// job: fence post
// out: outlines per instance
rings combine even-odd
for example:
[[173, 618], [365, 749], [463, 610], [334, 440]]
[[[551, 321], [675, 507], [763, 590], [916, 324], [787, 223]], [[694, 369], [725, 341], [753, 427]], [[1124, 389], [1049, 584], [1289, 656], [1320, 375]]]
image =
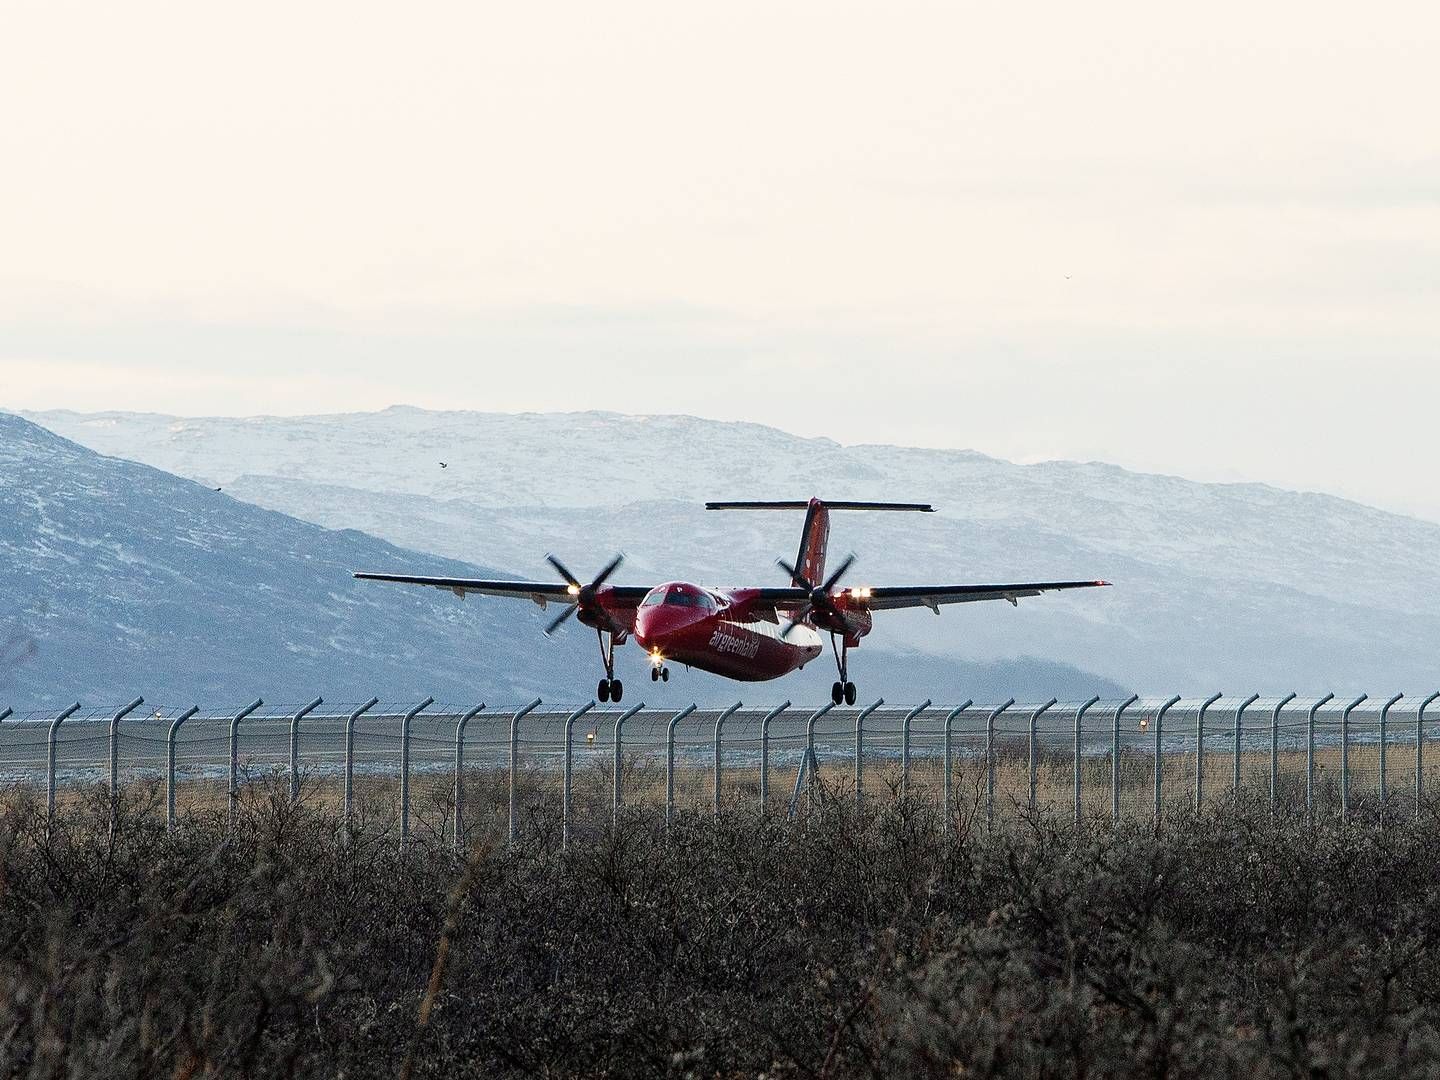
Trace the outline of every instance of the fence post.
[[713, 787], [713, 812], [716, 822], [721, 818], [722, 782], [722, 732], [724, 721], [742, 707], [742, 702], [737, 702], [718, 715], [715, 724], [714, 732]]
[[174, 719], [168, 729], [167, 742], [166, 819], [167, 830], [173, 830], [176, 824], [176, 742], [178, 731], [182, 724], [199, 711], [198, 706], [194, 705]]
[[794, 818], [800, 782], [807, 768], [812, 770], [806, 787], [807, 807], [814, 808], [816, 784], [819, 780], [818, 772], [819, 768], [815, 750], [815, 726], [819, 718], [829, 712], [834, 707], [833, 703], [826, 703], [812, 713], [807, 720], [806, 741], [806, 752], [797, 775], [797, 783], [795, 791], [792, 795], [789, 811], [789, 817]]
[[1093, 696], [1076, 710], [1074, 721], [1073, 795], [1074, 799], [1074, 823], [1077, 827], [1081, 824], [1082, 816], [1081, 791], [1081, 745], [1083, 716], [1099, 700], [1098, 696]]
[[1395, 694], [1382, 707], [1380, 714], [1379, 774], [1378, 779], [1379, 793], [1379, 813], [1380, 823], [1383, 828], [1387, 794], [1387, 735], [1388, 715], [1391, 708], [1403, 698], [1404, 694]]
[[55, 814], [56, 766], [57, 760], [57, 742], [58, 730], [61, 723], [80, 709], [80, 702], [75, 702], [54, 717], [49, 724], [47, 743], [47, 836], [48, 838]]
[[622, 731], [624, 722], [645, 707], [642, 701], [621, 714], [615, 721], [613, 733], [614, 744], [613, 749], [614, 785], [612, 815], [612, 824], [618, 828], [620, 811], [623, 804], [622, 779]]
[[0, 722], [12, 715], [13, 709], [8, 706], [0, 710]]
[[464, 780], [464, 737], [468, 723], [486, 708], [485, 704], [481, 703], [462, 715], [457, 722], [455, 737], [454, 776], [453, 844], [456, 853], [462, 853], [464, 849], [464, 822], [463, 818], [465, 793]]
[[138, 697], [111, 715], [109, 726], [109, 784], [110, 806], [109, 835], [113, 840], [118, 826], [119, 803], [118, 756], [119, 722], [143, 703], [143, 698]]
[[693, 703], [672, 716], [667, 726], [666, 808], [665, 817], [667, 831], [673, 822], [675, 803], [675, 747], [676, 731], [680, 722], [697, 710], [697, 705]]
[[1312, 820], [1314, 815], [1313, 799], [1316, 714], [1320, 708], [1334, 697], [1333, 691], [1312, 704], [1309, 709], [1307, 723], [1306, 773], [1305, 800], [1307, 817]]
[[359, 717], [377, 704], [380, 699], [374, 697], [347, 716], [345, 734], [345, 753], [342, 822], [342, 842], [347, 845], [351, 839], [350, 831], [352, 808], [355, 726]]
[[508, 772], [508, 815], [507, 844], [513, 847], [517, 838], [518, 816], [517, 785], [518, 737], [520, 720], [542, 704], [541, 698], [537, 698], [512, 715], [510, 729]]
[[1423, 769], [1424, 723], [1427, 707], [1440, 696], [1440, 692], [1433, 692], [1421, 702], [1417, 711], [1417, 738], [1415, 764], [1415, 814], [1417, 821], [1421, 810], [1423, 790]]
[[570, 827], [573, 762], [573, 727], [576, 720], [594, 707], [596, 703], [593, 699], [567, 716], [564, 723], [564, 744], [562, 798], [562, 851], [568, 851]]
[[1368, 698], [1368, 694], [1362, 694], [1347, 705], [1343, 711], [1341, 723], [1341, 801], [1342, 821], [1348, 821], [1349, 783], [1349, 720], [1351, 712]]
[[1297, 697], [1297, 693], [1291, 692], [1274, 706], [1271, 713], [1270, 766], [1270, 778], [1269, 787], [1271, 811], [1273, 815], [1277, 804], [1278, 794], [1278, 736], [1279, 718], [1284, 706]]
[[942, 755], [943, 771], [942, 835], [948, 835], [951, 826], [952, 802], [952, 732], [954, 720], [974, 703], [968, 698], [963, 704], [951, 710], [947, 715], [944, 722], [944, 742]]
[[987, 827], [993, 827], [994, 813], [995, 760], [994, 747], [995, 724], [998, 717], [1016, 702], [1012, 697], [987, 715], [986, 738], [986, 805]]
[[230, 756], [229, 771], [230, 775], [227, 805], [227, 825], [233, 828], [238, 809], [238, 734], [240, 722], [263, 705], [263, 699], [258, 699], [235, 714], [231, 719], [229, 731], [229, 746]]
[[931, 700], [927, 698], [924, 703], [907, 712], [902, 720], [902, 799], [908, 800], [910, 789], [910, 762], [911, 724], [914, 718], [930, 706]]
[[401, 747], [400, 834], [399, 845], [402, 853], [408, 849], [409, 829], [410, 740], [411, 723], [415, 716], [434, 702], [433, 697], [427, 697], [424, 701], [411, 709], [403, 716], [401, 724]]
[[880, 698], [860, 711], [857, 715], [855, 723], [855, 798], [857, 811], [861, 809], [863, 797], [863, 725], [866, 718], [884, 703], [884, 699]]
[[1038, 718], [1059, 702], [1053, 696], [1049, 701], [1030, 713], [1028, 729], [1028, 757], [1029, 791], [1028, 806], [1032, 812], [1036, 809], [1037, 803], [1038, 762], [1037, 741]]
[[1112, 824], [1118, 823], [1120, 810], [1119, 790], [1120, 786], [1120, 736], [1121, 718], [1125, 710], [1138, 699], [1138, 695], [1133, 695], [1116, 707], [1112, 719], [1112, 759], [1111, 763], [1112, 783]]
[[766, 815], [768, 808], [769, 744], [769, 729], [771, 721], [790, 707], [791, 702], [787, 699], [784, 703], [771, 710], [761, 720], [761, 767], [759, 789], [760, 812], [762, 817]]
[[1198, 709], [1196, 734], [1197, 756], [1196, 760], [1195, 779], [1194, 809], [1197, 813], [1201, 810], [1203, 799], [1204, 767], [1204, 723], [1209, 707], [1222, 697], [1221, 692], [1217, 692], [1209, 698], [1202, 702]]
[[1237, 707], [1234, 717], [1234, 735], [1232, 785], [1232, 796], [1238, 796], [1240, 787], [1241, 769], [1242, 730], [1243, 716], [1248, 707], [1260, 698], [1257, 693], [1253, 693]]
[[1163, 813], [1162, 790], [1163, 769], [1162, 752], [1163, 721], [1167, 712], [1182, 699], [1179, 695], [1174, 695], [1162, 704], [1156, 714], [1154, 738], [1154, 827], [1157, 832], [1160, 827]]
[[298, 710], [291, 719], [289, 755], [289, 772], [290, 800], [293, 805], [299, 800], [299, 721], [323, 703], [323, 699], [318, 697]]

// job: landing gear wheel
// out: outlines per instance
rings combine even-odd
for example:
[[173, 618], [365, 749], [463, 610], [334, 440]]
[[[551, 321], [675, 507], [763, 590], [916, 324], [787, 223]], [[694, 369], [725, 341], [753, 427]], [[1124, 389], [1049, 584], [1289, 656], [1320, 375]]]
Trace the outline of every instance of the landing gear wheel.
[[837, 681], [832, 686], [831, 700], [834, 705], [840, 705], [844, 698], [844, 688], [841, 682]]
[[621, 701], [623, 692], [623, 683], [617, 679], [611, 681], [611, 697], [614, 703], [618, 703]]
[[650, 674], [652, 682], [658, 682], [661, 676], [659, 668], [652, 667]]
[[611, 687], [610, 679], [601, 679], [598, 685], [597, 692], [598, 699], [603, 703], [610, 701]]
[[854, 683], [847, 681], [844, 685], [843, 692], [845, 703], [852, 706], [856, 703], [857, 697], [857, 689]]
[[669, 674], [668, 667], [662, 667], [660, 674], [662, 681], [668, 682]]

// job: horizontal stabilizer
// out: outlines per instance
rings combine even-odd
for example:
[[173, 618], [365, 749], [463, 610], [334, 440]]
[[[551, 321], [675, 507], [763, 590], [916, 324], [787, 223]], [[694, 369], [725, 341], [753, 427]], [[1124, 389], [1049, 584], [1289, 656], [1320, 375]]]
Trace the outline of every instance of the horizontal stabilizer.
[[[818, 500], [829, 510], [863, 510], [935, 512], [931, 504], [860, 501], [840, 501]], [[811, 505], [808, 501], [711, 501], [706, 503], [706, 510], [806, 510]]]

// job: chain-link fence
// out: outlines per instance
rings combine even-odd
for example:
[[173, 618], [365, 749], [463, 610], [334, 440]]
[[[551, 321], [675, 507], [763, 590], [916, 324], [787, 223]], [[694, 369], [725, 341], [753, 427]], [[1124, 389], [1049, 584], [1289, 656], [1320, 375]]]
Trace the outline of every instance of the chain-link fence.
[[1215, 696], [1195, 699], [1146, 697], [1112, 700], [895, 705], [878, 702], [863, 707], [735, 706], [722, 710], [546, 704], [499, 708], [434, 703], [240, 703], [221, 709], [182, 708], [143, 702], [16, 715], [0, 709], [0, 782], [43, 786], [52, 817], [87, 784], [108, 784], [114, 814], [126, 785], [151, 785], [171, 826], [200, 814], [234, 815], [244, 792], [262, 779], [297, 804], [332, 810], [348, 838], [353, 825], [405, 845], [419, 839], [465, 847], [481, 840], [579, 844], [626, 815], [804, 815], [818, 800], [903, 801], [944, 828], [1034, 811], [1075, 820], [1163, 819], [1170, 810], [1244, 797], [1268, 801], [1276, 813], [1341, 816], [1377, 822], [1415, 810], [1440, 754], [1426, 751], [1440, 734], [1440, 695], [1375, 698]]

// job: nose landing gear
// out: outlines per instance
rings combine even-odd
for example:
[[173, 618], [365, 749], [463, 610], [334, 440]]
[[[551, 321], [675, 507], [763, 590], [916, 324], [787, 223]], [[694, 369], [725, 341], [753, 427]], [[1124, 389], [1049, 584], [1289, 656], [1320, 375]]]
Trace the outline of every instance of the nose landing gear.
[[652, 666], [650, 674], [652, 682], [664, 681], [668, 683], [669, 675], [668, 667], [663, 664]]

